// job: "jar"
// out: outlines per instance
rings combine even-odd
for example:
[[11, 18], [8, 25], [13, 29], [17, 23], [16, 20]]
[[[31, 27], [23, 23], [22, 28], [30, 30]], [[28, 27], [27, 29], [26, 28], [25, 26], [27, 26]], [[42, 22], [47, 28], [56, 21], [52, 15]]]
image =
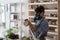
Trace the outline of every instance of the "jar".
[[56, 27], [55, 32], [58, 32], [58, 29]]
[[37, 1], [40, 2], [40, 0]]

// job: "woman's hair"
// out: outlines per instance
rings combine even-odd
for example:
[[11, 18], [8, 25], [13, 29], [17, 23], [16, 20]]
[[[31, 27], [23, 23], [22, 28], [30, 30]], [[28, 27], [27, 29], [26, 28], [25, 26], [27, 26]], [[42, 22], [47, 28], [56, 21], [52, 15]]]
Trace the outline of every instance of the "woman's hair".
[[39, 14], [43, 12], [44, 13], [45, 12], [45, 8], [42, 6], [38, 6], [35, 10], [36, 13], [34, 19], [34, 23], [36, 20], [40, 20], [42, 17], [41, 18]]
[[40, 5], [41, 6], [38, 6], [35, 10], [36, 13], [42, 13], [43, 12], [44, 13], [45, 12], [45, 8], [44, 7]]

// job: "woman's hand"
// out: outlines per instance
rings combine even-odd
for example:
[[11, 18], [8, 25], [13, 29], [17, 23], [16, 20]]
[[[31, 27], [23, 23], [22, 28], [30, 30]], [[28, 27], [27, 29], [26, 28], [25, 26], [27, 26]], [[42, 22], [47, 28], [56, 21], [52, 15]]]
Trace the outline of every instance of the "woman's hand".
[[32, 31], [33, 32], [37, 31], [36, 30], [35, 26], [27, 19], [23, 20], [25, 21], [24, 24], [25, 26], [29, 26], [29, 27]]

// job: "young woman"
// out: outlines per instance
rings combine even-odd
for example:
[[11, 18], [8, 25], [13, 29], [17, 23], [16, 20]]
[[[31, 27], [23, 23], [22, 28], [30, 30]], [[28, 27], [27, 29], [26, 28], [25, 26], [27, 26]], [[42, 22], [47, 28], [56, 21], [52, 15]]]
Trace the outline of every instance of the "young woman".
[[33, 24], [27, 19], [25, 19], [24, 25], [29, 26], [29, 27], [36, 38], [40, 37], [39, 38], [39, 40], [46, 40], [45, 37], [47, 36], [48, 28], [49, 30], [48, 23], [45, 19], [44, 17], [45, 9], [43, 6], [40, 6], [36, 8], [35, 11], [35, 17], [34, 18], [35, 26], [33, 26]]

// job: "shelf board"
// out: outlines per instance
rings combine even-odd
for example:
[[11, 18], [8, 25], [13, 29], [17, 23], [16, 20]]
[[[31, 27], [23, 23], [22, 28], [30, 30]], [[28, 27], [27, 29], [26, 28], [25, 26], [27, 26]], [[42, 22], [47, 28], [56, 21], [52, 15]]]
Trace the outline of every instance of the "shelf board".
[[56, 9], [52, 9], [54, 10], [44, 10], [47, 11], [51, 11], [49, 12], [53, 11], [51, 12], [55, 11], [58, 12], [58, 10]]
[[29, 16], [30, 18], [34, 18], [34, 16]]
[[[45, 11], [49, 11], [52, 12], [50, 11], [54, 12], [52, 11], [58, 12], [58, 10], [57, 9], [53, 10], [55, 9], [51, 10], [53, 9], [49, 10], [45, 10]], [[27, 10], [30, 11], [34, 11], [34, 9], [29, 9], [31, 10]]]
[[44, 17], [47, 19], [54, 19], [58, 20], [58, 18], [56, 17]]
[[[58, 28], [58, 25], [49, 25], [49, 27], [54, 27]], [[36, 23], [32, 22], [30, 23], [34, 24]]]
[[57, 35], [59, 34], [55, 32], [48, 32], [48, 34]]
[[[47, 19], [54, 19], [58, 20], [58, 18], [56, 17], [44, 17]], [[34, 16], [29, 16], [30, 18], [34, 18]]]
[[58, 25], [49, 25], [49, 27], [54, 27], [58, 28]]
[[30, 3], [27, 5], [38, 5], [49, 4], [58, 4], [58, 2], [44, 2], [42, 3]]

